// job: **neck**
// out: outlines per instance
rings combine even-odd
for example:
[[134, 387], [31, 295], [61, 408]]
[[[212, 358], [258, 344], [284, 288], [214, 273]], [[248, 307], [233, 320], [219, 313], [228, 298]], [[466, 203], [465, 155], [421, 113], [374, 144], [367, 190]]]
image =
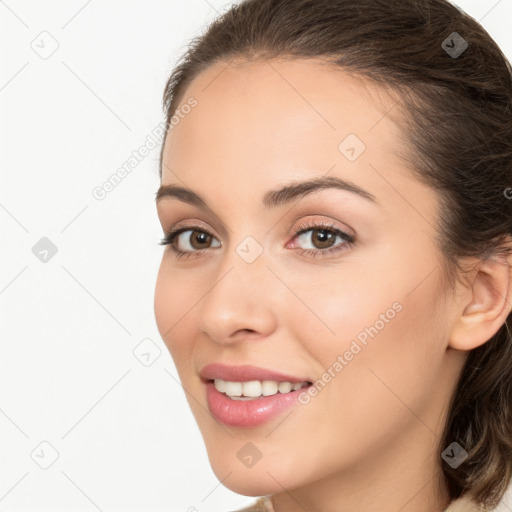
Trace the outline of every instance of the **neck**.
[[[389, 511], [412, 512], [443, 512], [450, 503], [449, 495], [443, 483], [440, 459], [437, 449], [438, 437], [428, 427], [414, 419], [415, 428], [407, 433], [399, 433], [377, 453], [373, 450], [370, 456], [361, 458], [355, 463], [338, 473], [294, 489], [288, 489], [273, 495], [272, 500], [275, 512], [362, 512], [380, 512]], [[408, 440], [404, 442], [405, 435]]]

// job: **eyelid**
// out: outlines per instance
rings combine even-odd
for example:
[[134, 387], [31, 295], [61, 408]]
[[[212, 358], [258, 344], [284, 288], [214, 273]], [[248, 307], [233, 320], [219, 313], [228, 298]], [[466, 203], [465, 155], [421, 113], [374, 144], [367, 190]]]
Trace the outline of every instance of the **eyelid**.
[[[203, 253], [208, 253], [209, 249], [222, 247], [222, 242], [207, 228], [202, 227], [199, 223], [193, 224], [188, 223], [197, 221], [188, 221], [183, 224], [179, 223], [175, 224], [165, 235], [160, 242], [160, 245], [169, 245], [176, 259], [200, 257]], [[291, 242], [305, 233], [309, 231], [322, 230], [330, 231], [345, 241], [331, 247], [320, 249], [312, 249], [294, 248], [294, 252], [300, 255], [312, 255], [307, 259], [322, 258], [330, 259], [330, 254], [336, 254], [352, 248], [357, 242], [355, 234], [351, 234], [346, 231], [354, 231], [351, 229], [342, 229], [333, 222], [329, 222], [324, 219], [319, 219], [315, 220], [311, 218], [302, 221], [299, 226], [295, 225], [290, 235], [292, 237]], [[199, 231], [205, 233], [219, 242], [220, 246], [189, 251], [178, 249], [175, 244], [175, 240], [183, 233], [188, 231]], [[288, 248], [290, 243], [289, 241], [286, 246]]]
[[[304, 231], [311, 229], [317, 229], [326, 228], [341, 232], [353, 239], [355, 238], [355, 234], [353, 230], [347, 226], [345, 227], [339, 227], [335, 221], [319, 219], [321, 215], [317, 214], [317, 217], [310, 215], [300, 221], [298, 225], [295, 223], [288, 234], [291, 237], [296, 237]], [[189, 219], [185, 221], [180, 221], [172, 225], [170, 229], [164, 233], [168, 234], [172, 231], [175, 235], [180, 230], [187, 228], [190, 229], [195, 229], [199, 228], [203, 230], [220, 241], [218, 237], [209, 226], [204, 226], [202, 221], [198, 219]]]
[[337, 244], [331, 247], [322, 249], [303, 249], [299, 247], [294, 248], [297, 253], [302, 255], [307, 254], [311, 254], [313, 258], [330, 258], [329, 254], [336, 254], [352, 247], [357, 243], [356, 235], [348, 232], [349, 231], [354, 231], [350, 229], [342, 229], [332, 222], [328, 222], [324, 220], [317, 220], [309, 219], [294, 227], [291, 236], [293, 237], [286, 247], [289, 248], [290, 244], [294, 244], [294, 241], [305, 233], [312, 231], [322, 231], [320, 230], [330, 231], [344, 240], [342, 244]]
[[166, 233], [171, 231], [176, 232], [183, 229], [193, 229], [191, 230], [198, 229], [203, 230], [218, 239], [220, 238], [214, 233], [214, 230], [210, 226], [205, 224], [204, 222], [197, 219], [191, 219], [184, 221], [180, 221], [172, 225], [170, 229]]
[[335, 231], [339, 231], [343, 233], [348, 237], [352, 239], [357, 238], [354, 230], [345, 224], [331, 219], [327, 219], [323, 216], [318, 214], [319, 215], [308, 215], [305, 219], [301, 219], [299, 223], [294, 224], [288, 236], [295, 236], [301, 233], [299, 230], [305, 231], [311, 229], [329, 229]]

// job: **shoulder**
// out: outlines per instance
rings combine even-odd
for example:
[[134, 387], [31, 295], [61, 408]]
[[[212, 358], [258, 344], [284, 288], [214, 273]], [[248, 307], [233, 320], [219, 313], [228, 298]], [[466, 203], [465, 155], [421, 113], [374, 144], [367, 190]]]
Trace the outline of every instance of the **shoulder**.
[[[464, 495], [459, 498], [451, 502], [444, 512], [492, 512], [488, 508], [473, 501], [469, 495]], [[235, 511], [230, 512], [274, 512], [270, 501], [268, 497], [264, 496], [256, 500], [256, 502], [242, 509]]]
[[444, 512], [489, 512], [491, 510], [482, 505], [480, 505], [471, 498], [468, 494], [464, 494], [464, 495], [457, 499], [451, 502]]
[[231, 512], [274, 512], [271, 502], [268, 496], [264, 496], [259, 498], [252, 504], [247, 507]]

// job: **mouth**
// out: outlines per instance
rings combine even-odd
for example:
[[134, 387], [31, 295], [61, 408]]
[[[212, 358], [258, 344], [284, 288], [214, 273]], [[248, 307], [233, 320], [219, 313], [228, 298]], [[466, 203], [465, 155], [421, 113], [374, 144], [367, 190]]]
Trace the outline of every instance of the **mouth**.
[[313, 384], [309, 381], [296, 382], [286, 381], [261, 381], [257, 380], [238, 382], [212, 378], [214, 379], [202, 379], [206, 389], [205, 393], [209, 411], [215, 420], [229, 427], [255, 428], [276, 418], [286, 410], [295, 407], [296, 411], [300, 402], [299, 395], [308, 387]]
[[205, 396], [210, 413], [217, 421], [229, 426], [242, 427], [255, 427], [267, 422], [281, 414], [284, 410], [302, 403], [298, 398], [304, 389], [312, 385], [313, 380], [308, 377], [293, 375], [287, 375], [275, 370], [251, 365], [240, 365], [234, 366], [221, 363], [212, 363], [203, 367], [200, 372], [200, 376], [205, 388]]
[[202, 379], [205, 384], [212, 384], [216, 391], [223, 394], [231, 400], [240, 400], [242, 401], [255, 400], [265, 397], [273, 396], [281, 394], [284, 395], [299, 391], [312, 385], [312, 381], [293, 381], [261, 380], [257, 379], [245, 381], [230, 381], [218, 378]]
[[292, 385], [298, 382], [309, 382], [313, 381], [308, 376], [287, 375], [275, 370], [255, 366], [247, 364], [234, 366], [221, 363], [212, 363], [203, 367], [200, 372], [200, 377], [206, 381], [222, 380], [228, 382], [242, 383], [250, 381], [275, 381], [279, 383], [284, 382], [290, 382]]

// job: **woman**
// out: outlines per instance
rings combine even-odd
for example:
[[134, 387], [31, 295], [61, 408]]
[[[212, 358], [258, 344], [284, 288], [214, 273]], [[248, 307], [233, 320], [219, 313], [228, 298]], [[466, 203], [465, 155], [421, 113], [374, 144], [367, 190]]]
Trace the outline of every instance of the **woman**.
[[161, 186], [155, 199], [166, 245], [156, 284], [155, 313], [159, 331], [172, 356], [206, 446], [211, 467], [223, 485], [240, 494], [260, 497], [248, 510], [330, 512], [424, 512], [493, 510], [510, 482], [512, 463], [512, 255], [512, 75], [510, 65], [496, 44], [477, 22], [444, 0], [246, 0], [223, 14], [193, 43], [165, 85], [164, 103], [168, 127], [161, 154]]

